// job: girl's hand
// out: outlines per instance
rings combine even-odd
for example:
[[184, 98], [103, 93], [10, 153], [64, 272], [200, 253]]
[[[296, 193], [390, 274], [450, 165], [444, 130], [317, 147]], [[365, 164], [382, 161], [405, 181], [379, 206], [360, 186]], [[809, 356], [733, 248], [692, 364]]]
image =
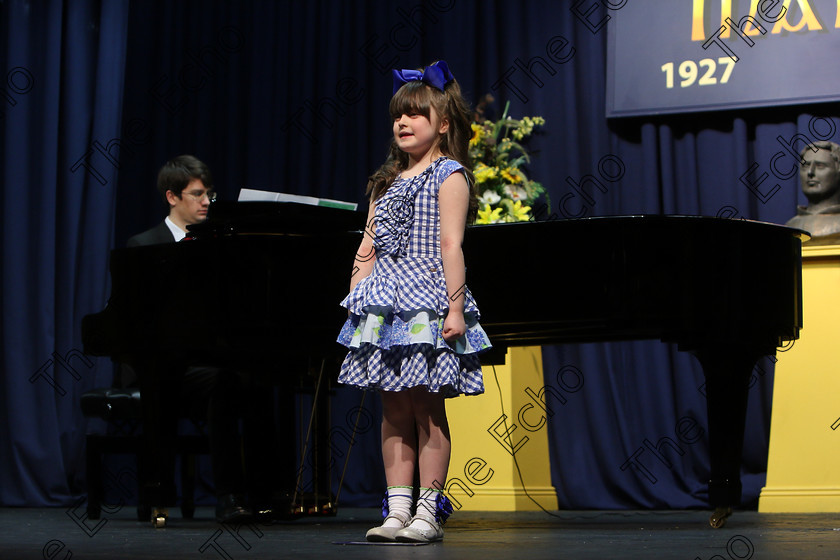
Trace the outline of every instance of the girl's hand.
[[451, 344], [459, 338], [465, 335], [466, 331], [466, 326], [463, 312], [458, 311], [454, 311], [450, 309], [444, 321], [443, 330], [443, 336], [445, 341]]

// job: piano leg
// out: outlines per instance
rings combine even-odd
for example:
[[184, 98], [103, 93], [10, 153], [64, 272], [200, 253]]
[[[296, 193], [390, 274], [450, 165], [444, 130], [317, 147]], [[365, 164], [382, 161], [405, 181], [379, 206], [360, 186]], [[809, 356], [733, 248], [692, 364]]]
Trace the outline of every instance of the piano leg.
[[312, 512], [316, 515], [335, 515], [336, 511], [331, 489], [331, 483], [332, 465], [335, 460], [330, 454], [330, 401], [329, 397], [330, 389], [330, 381], [324, 373], [325, 359], [321, 364], [321, 371], [318, 382], [322, 386], [318, 392], [316, 401], [313, 406], [317, 407], [314, 419], [314, 429], [315, 437], [313, 441], [314, 476], [314, 508]]
[[138, 477], [141, 482], [141, 494], [138, 498], [140, 504], [148, 505], [151, 509], [151, 523], [156, 528], [165, 528], [168, 516], [168, 506], [174, 504], [176, 497], [174, 478], [175, 452], [175, 435], [177, 431], [177, 420], [174, 412], [176, 397], [179, 393], [180, 376], [183, 370], [168, 360], [158, 360], [152, 359], [138, 367], [140, 385], [143, 416], [143, 447], [138, 462], [139, 467]]
[[[300, 466], [297, 472], [297, 479], [292, 502], [295, 515], [335, 515], [337, 511], [336, 501], [331, 491], [332, 479], [332, 467], [335, 460], [331, 455], [330, 430], [330, 390], [328, 377], [325, 373], [328, 359], [322, 359], [320, 365], [320, 370], [317, 376], [308, 427], [304, 439]], [[302, 478], [307, 460], [311, 456], [312, 478], [312, 489], [311, 502], [302, 487]]]
[[736, 345], [716, 345], [692, 351], [701, 363], [706, 380], [706, 390], [711, 470], [709, 484], [709, 502], [714, 511], [710, 519], [710, 525], [715, 528], [723, 527], [733, 508], [740, 504], [742, 488], [740, 474], [750, 375], [757, 361], [765, 353], [752, 346]]

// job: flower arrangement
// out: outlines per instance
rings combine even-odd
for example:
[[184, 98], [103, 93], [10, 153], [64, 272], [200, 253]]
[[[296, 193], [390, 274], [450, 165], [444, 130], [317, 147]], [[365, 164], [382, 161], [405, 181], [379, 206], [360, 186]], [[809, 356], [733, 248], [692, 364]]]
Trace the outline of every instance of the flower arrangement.
[[514, 119], [508, 116], [509, 101], [500, 119], [495, 122], [483, 118], [483, 109], [481, 103], [471, 126], [474, 133], [468, 145], [479, 194], [477, 224], [528, 221], [532, 219], [531, 209], [534, 202], [545, 190], [541, 184], [528, 178], [521, 167], [531, 159], [522, 144], [533, 132], [535, 127], [545, 125], [545, 120], [539, 116]]

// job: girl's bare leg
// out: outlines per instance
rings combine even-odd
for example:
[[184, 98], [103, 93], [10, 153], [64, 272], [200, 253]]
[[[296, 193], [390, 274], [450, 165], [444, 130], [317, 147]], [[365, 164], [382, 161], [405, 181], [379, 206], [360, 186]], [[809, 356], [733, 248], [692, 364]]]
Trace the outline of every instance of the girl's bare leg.
[[409, 391], [395, 392], [381, 391], [383, 408], [383, 419], [381, 431], [383, 459], [387, 486], [413, 486], [414, 469], [417, 458], [417, 442], [415, 434], [415, 416]]
[[439, 393], [431, 393], [424, 387], [415, 387], [408, 391], [411, 396], [412, 406], [418, 434], [419, 466], [421, 487], [442, 490], [446, 480], [451, 452], [451, 445], [449, 428], [445, 408], [445, 397]]

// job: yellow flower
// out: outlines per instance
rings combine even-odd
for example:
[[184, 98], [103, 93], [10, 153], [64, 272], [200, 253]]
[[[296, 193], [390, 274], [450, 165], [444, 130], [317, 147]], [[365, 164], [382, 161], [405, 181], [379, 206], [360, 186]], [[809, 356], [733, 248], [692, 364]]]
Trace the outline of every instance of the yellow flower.
[[469, 147], [474, 147], [480, 143], [484, 135], [484, 130], [482, 126], [474, 122], [470, 124], [473, 132], [473, 135], [469, 142]]
[[480, 162], [475, 166], [474, 173], [477, 183], [482, 183], [493, 179], [497, 177], [498, 168], [494, 167], [490, 167]]
[[509, 167], [501, 170], [501, 176], [511, 184], [516, 184], [522, 181], [521, 172], [517, 169]]
[[513, 203], [510, 213], [516, 221], [527, 221], [531, 218], [528, 213], [530, 212], [531, 208], [530, 206], [523, 206], [521, 201], [517, 200], [517, 201]]
[[501, 217], [502, 208], [498, 208], [491, 210], [489, 204], [486, 204], [483, 209], [478, 209], [478, 217], [476, 220], [476, 224], [489, 224], [498, 222]]

